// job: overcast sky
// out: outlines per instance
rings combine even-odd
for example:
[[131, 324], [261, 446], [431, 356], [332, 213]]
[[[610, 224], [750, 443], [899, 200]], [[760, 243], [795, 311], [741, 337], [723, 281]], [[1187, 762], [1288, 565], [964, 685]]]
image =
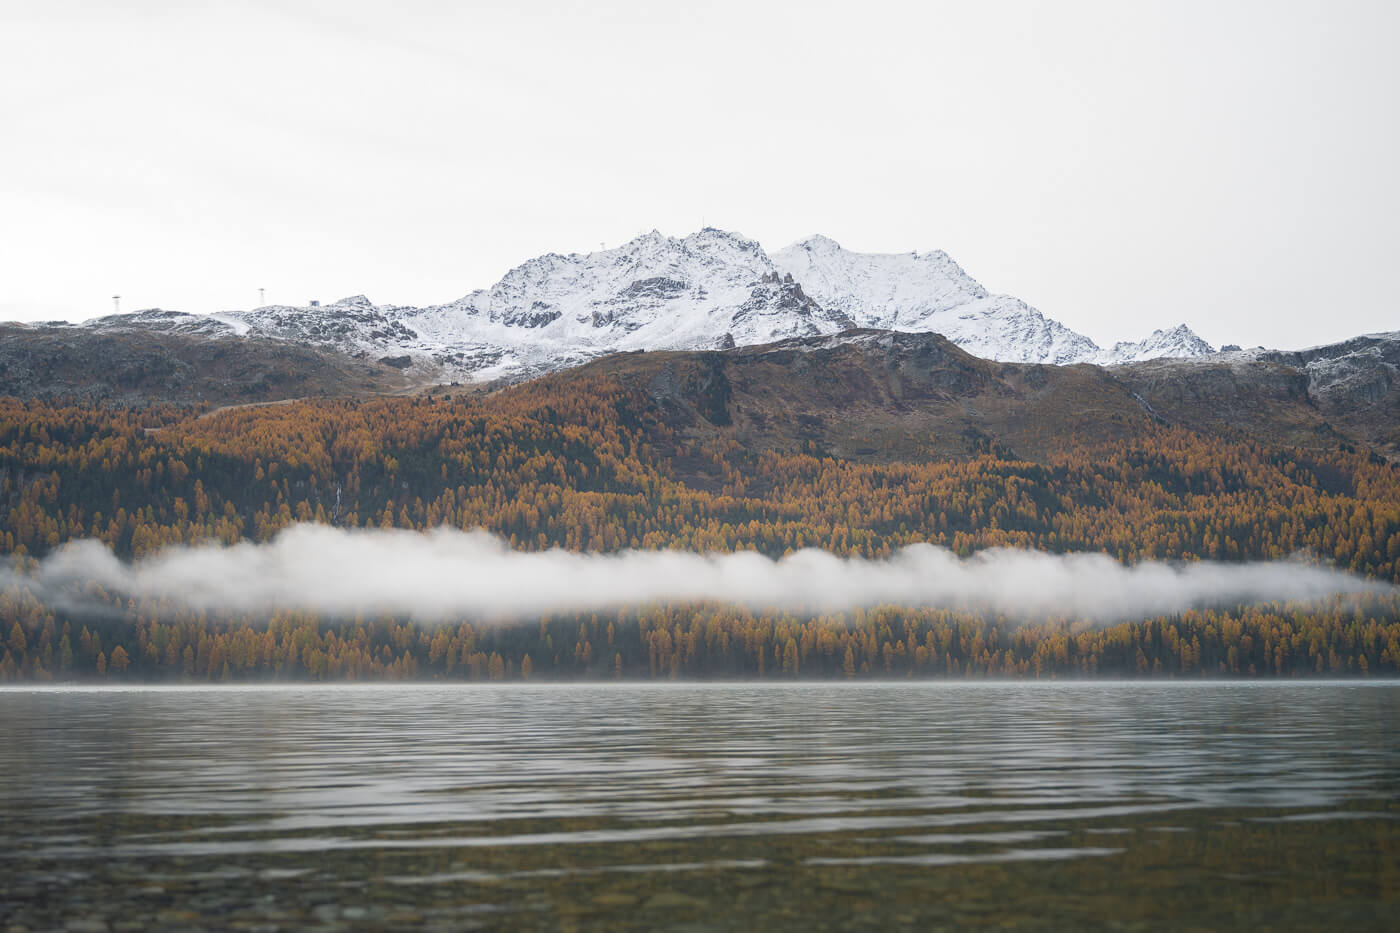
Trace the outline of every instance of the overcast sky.
[[1400, 3], [1388, 2], [852, 2], [468, 0], [461, 2], [326, 0], [0, 0], [0, 319], [86, 318], [109, 311], [116, 292], [126, 310], [155, 306], [198, 312], [254, 307], [261, 286], [271, 301], [301, 304], [363, 292], [380, 303], [436, 304], [488, 285], [532, 255], [612, 247], [646, 229], [682, 236], [706, 224], [743, 232], [771, 250], [818, 231], [860, 251], [946, 250], [991, 291], [1011, 293], [1103, 344], [1185, 321], [1211, 342], [1297, 347], [1400, 326], [1394, 281], [1400, 238]]

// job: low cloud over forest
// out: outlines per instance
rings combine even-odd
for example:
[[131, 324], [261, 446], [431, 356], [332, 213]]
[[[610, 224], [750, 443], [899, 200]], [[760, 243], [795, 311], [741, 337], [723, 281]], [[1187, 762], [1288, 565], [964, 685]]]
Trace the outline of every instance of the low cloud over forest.
[[786, 610], [828, 612], [884, 604], [983, 611], [1033, 618], [1056, 616], [1108, 621], [1179, 612], [1202, 606], [1316, 600], [1340, 594], [1394, 591], [1392, 586], [1299, 560], [1250, 563], [1189, 562], [1121, 564], [1102, 554], [1050, 554], [1031, 550], [990, 549], [962, 559], [947, 549], [925, 544], [910, 545], [881, 561], [839, 557], [809, 548], [776, 560], [751, 552], [707, 554], [662, 550], [588, 554], [558, 550], [520, 553], [485, 531], [347, 530], [305, 523], [288, 528], [269, 542], [167, 548], [131, 563], [121, 561], [100, 541], [69, 542], [35, 565], [6, 571], [5, 590], [26, 590], [46, 603], [74, 610], [101, 605], [93, 586], [111, 597], [166, 600], [195, 609], [253, 612], [299, 608], [332, 615], [383, 611], [428, 620], [461, 616], [508, 619], [555, 611], [584, 611], [657, 602], [712, 601]]

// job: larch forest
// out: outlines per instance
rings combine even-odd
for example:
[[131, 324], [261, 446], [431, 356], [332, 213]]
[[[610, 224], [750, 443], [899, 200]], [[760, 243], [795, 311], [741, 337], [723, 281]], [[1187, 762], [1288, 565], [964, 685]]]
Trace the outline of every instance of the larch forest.
[[[616, 379], [595, 375], [571, 380], [544, 379], [490, 395], [311, 400], [212, 411], [208, 405], [111, 405], [0, 399], [0, 549], [21, 570], [73, 539], [96, 538], [130, 561], [169, 545], [268, 540], [294, 522], [360, 527], [487, 529], [519, 549], [753, 551], [775, 557], [805, 547], [876, 559], [914, 541], [941, 544], [964, 556], [991, 546], [1107, 554], [1119, 561], [1267, 561], [1302, 554], [1374, 580], [1400, 584], [1400, 469], [1351, 444], [1308, 450], [1158, 425], [1125, 441], [1073, 441], [1041, 461], [1019, 460], [992, 444], [960, 457], [858, 464], [809, 449], [755, 451], [722, 439], [694, 439], [666, 422], [643, 392]], [[1026, 618], [890, 605], [841, 613], [801, 614], [714, 604], [654, 604], [501, 622], [465, 617], [428, 623], [401, 616], [325, 617], [301, 610], [259, 614], [195, 611], [169, 600], [105, 598], [105, 612], [66, 611], [14, 585], [0, 597], [0, 678], [6, 681], [483, 681], [701, 678], [1290, 677], [1394, 675], [1400, 668], [1400, 597], [1383, 593], [1309, 604], [1226, 605], [1099, 626], [1074, 617]]]

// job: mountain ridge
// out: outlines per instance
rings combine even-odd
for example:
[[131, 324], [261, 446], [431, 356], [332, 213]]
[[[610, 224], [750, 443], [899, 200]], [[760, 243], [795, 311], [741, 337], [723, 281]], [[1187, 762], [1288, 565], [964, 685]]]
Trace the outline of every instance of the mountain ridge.
[[1069, 439], [1115, 443], [1155, 425], [1179, 426], [1205, 435], [1229, 436], [1304, 449], [1328, 449], [1358, 444], [1395, 463], [1400, 461], [1400, 331], [1313, 349], [1304, 360], [1265, 352], [1236, 352], [1186, 359], [1166, 358], [1108, 366], [1089, 364], [1059, 365], [992, 361], [974, 356], [939, 334], [857, 329], [838, 334], [720, 351], [670, 351], [612, 356], [542, 379], [540, 392], [568, 393], [570, 381], [602, 375], [642, 386], [679, 430], [702, 441], [720, 435], [747, 449], [798, 450], [863, 462], [958, 458], [995, 450], [1004, 456], [1041, 460]]
[[325, 305], [274, 305], [202, 316], [155, 309], [101, 317], [73, 326], [103, 330], [140, 330], [207, 338], [258, 337], [303, 344], [368, 358], [407, 358], [416, 369], [445, 379], [518, 381], [616, 352], [758, 345], [788, 338], [821, 336], [859, 327], [941, 333], [974, 355], [1005, 362], [1052, 363], [1113, 363], [1165, 356], [1194, 356], [1214, 350], [1184, 325], [1106, 350], [1015, 297], [990, 293], [943, 251], [879, 254], [847, 251], [834, 240], [818, 234], [770, 255], [757, 241], [710, 226], [684, 237], [671, 237], [654, 230], [615, 248], [586, 253], [547, 253], [515, 266], [493, 285], [447, 303], [420, 307], [376, 303], [359, 294]]

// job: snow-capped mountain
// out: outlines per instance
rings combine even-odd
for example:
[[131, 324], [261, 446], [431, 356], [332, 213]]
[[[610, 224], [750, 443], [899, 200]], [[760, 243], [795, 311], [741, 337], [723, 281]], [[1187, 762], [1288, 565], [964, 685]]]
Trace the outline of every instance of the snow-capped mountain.
[[585, 254], [546, 254], [515, 268], [490, 289], [478, 291], [446, 306], [387, 309], [388, 318], [415, 331], [420, 339], [412, 348], [460, 365], [490, 346], [499, 352], [491, 368], [544, 371], [608, 353], [628, 350], [691, 349], [764, 343], [794, 336], [813, 336], [851, 328], [852, 322], [838, 311], [828, 310], [807, 297], [800, 285], [782, 275], [758, 243], [733, 233], [707, 228], [684, 238], [672, 238], [653, 231], [614, 249]]
[[1157, 329], [1148, 337], [1140, 341], [1120, 341], [1108, 350], [1100, 353], [1092, 361], [1105, 365], [1139, 362], [1166, 357], [1176, 358], [1201, 356], [1214, 353], [1214, 349], [1182, 323], [1172, 329]]
[[1141, 342], [1120, 342], [1108, 351], [1101, 350], [1092, 340], [1045, 316], [1016, 297], [990, 294], [943, 251], [884, 254], [861, 253], [845, 249], [828, 237], [814, 236], [773, 254], [773, 262], [802, 285], [822, 305], [842, 311], [861, 326], [913, 332], [936, 331], [976, 356], [1002, 361], [1065, 364], [1079, 362], [1114, 363], [1168, 356], [1191, 356], [1213, 352], [1212, 348], [1183, 325], [1170, 331], [1158, 331]]
[[1080, 362], [1091, 358], [1100, 350], [1091, 340], [1048, 318], [1015, 297], [990, 294], [943, 251], [896, 254], [868, 254], [846, 250], [830, 238], [815, 235], [774, 254], [774, 264], [798, 281], [824, 306], [841, 310], [860, 326], [910, 332], [937, 331], [976, 356], [1003, 361], [1056, 363]]
[[846, 250], [827, 237], [812, 237], [769, 256], [756, 241], [710, 227], [680, 239], [652, 231], [614, 249], [582, 254], [545, 254], [510, 270], [497, 284], [449, 303], [425, 308], [374, 304], [362, 295], [304, 308], [278, 305], [211, 315], [191, 315], [157, 309], [95, 319], [82, 326], [100, 328], [142, 328], [197, 337], [257, 336], [313, 345], [430, 369], [447, 378], [519, 378], [568, 367], [605, 354], [627, 350], [708, 349], [838, 333], [854, 327], [940, 333], [975, 355], [997, 360], [1042, 363], [1111, 362], [1211, 352], [1211, 348], [1183, 326], [1107, 351], [1012, 296], [990, 294], [944, 253], [868, 254]]
[[865, 327], [910, 331], [918, 330], [932, 316], [989, 296], [987, 291], [944, 252], [889, 254], [867, 254], [846, 250], [830, 238], [818, 234], [772, 254], [775, 266], [802, 283], [812, 296], [825, 305], [859, 319]]

